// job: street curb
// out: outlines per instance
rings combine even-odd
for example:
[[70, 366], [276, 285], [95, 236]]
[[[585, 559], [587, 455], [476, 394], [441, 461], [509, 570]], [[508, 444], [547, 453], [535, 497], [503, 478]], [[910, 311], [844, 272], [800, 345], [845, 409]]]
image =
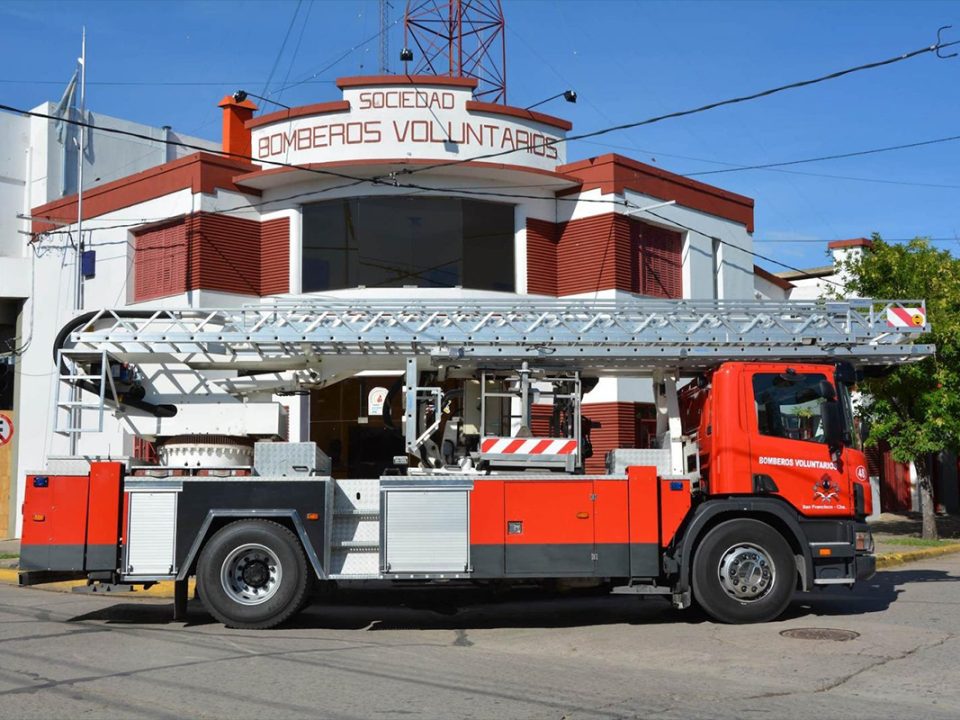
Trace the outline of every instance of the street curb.
[[909, 551], [899, 552], [890, 552], [877, 555], [877, 568], [882, 569], [897, 566], [909, 562], [960, 552], [960, 542], [951, 544]]
[[[129, 592], [96, 593], [96, 594], [123, 597], [174, 598], [174, 581], [160, 581], [148, 589], [139, 589]], [[33, 589], [61, 592], [72, 592], [73, 588], [86, 587], [87, 583], [82, 580], [48, 583], [32, 586]], [[19, 585], [19, 571], [14, 568], [0, 568], [0, 583]], [[188, 596], [193, 596], [195, 591], [195, 579], [190, 579], [188, 586]]]
[[[877, 555], [876, 561], [877, 570], [897, 566], [910, 562], [960, 552], [960, 542], [936, 547], [924, 548], [911, 551], [882, 553]], [[108, 594], [124, 597], [174, 598], [174, 583], [170, 581], [160, 581], [148, 589], [138, 589], [131, 592], [117, 592]], [[84, 587], [88, 584], [81, 580], [50, 583], [34, 586], [35, 589], [63, 592], [72, 592], [73, 588]], [[19, 571], [14, 568], [0, 568], [0, 583], [19, 585]], [[190, 579], [188, 592], [190, 596], [194, 594], [194, 580]]]

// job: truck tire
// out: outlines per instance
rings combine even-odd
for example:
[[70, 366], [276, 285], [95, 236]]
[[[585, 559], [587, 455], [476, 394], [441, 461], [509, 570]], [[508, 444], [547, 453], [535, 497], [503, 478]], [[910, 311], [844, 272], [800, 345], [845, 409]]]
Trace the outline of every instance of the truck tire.
[[769, 525], [751, 518], [723, 522], [709, 531], [698, 546], [692, 565], [692, 585], [695, 598], [704, 611], [717, 621], [734, 624], [765, 622], [775, 619], [783, 613], [791, 600], [796, 582], [797, 571], [793, 553], [788, 543], [779, 532]]
[[246, 629], [267, 629], [282, 623], [302, 608], [307, 600], [308, 580], [307, 562], [298, 538], [286, 528], [272, 521], [254, 519], [234, 522], [220, 529], [206, 544], [200, 556], [197, 571], [197, 584], [203, 604], [214, 617], [228, 627]]

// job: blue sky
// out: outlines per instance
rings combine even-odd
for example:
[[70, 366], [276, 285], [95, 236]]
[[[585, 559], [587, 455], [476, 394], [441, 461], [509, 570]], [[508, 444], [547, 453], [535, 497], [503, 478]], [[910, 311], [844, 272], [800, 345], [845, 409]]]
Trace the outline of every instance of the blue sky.
[[[747, 93], [902, 53], [933, 43], [939, 26], [953, 24], [946, 38], [960, 40], [960, 2], [635, 2], [506, 0], [509, 104], [524, 106], [571, 87], [580, 95], [576, 106], [557, 101], [541, 108], [574, 121], [574, 132], [584, 132]], [[73, 70], [83, 24], [88, 32], [88, 107], [101, 112], [218, 140], [220, 97], [241, 87], [261, 94], [275, 63], [270, 92], [289, 82], [314, 78], [278, 95], [282, 103], [296, 105], [338, 98], [335, 77], [377, 72], [377, 42], [347, 52], [378, 33], [378, 3], [374, 0], [304, 0], [284, 54], [277, 56], [297, 5], [296, 0], [263, 2], [14, 2], [0, 0], [0, 102], [23, 108], [58, 99]], [[903, 63], [772, 97], [573, 144], [568, 151], [571, 160], [614, 151], [684, 174], [724, 168], [723, 163], [751, 165], [842, 153], [960, 135], [960, 57], [943, 61], [927, 55]], [[960, 253], [960, 140], [931, 146], [791, 167], [791, 172], [754, 170], [708, 175], [700, 179], [756, 199], [756, 251], [795, 266], [823, 265], [826, 240], [879, 232], [890, 239], [923, 235], [946, 239], [937, 245]], [[400, 22], [389, 33], [393, 68], [403, 42]], [[405, 0], [393, 0], [392, 18], [400, 20]], [[759, 259], [770, 270], [782, 268]]]

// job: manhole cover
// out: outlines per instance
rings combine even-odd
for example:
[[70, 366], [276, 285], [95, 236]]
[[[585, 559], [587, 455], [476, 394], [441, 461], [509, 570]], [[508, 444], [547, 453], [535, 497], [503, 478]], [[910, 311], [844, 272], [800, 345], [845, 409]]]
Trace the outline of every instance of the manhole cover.
[[849, 630], [829, 628], [798, 628], [781, 631], [782, 636], [795, 639], [812, 640], [847, 641], [855, 639], [859, 637], [859, 633]]

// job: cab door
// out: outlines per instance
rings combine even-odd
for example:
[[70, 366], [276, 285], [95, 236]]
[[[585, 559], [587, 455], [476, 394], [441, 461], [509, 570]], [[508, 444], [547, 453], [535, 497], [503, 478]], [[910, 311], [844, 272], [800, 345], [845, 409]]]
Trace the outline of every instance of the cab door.
[[792, 367], [772, 366], [744, 374], [744, 395], [753, 401], [747, 404], [753, 493], [779, 495], [805, 515], [812, 516], [849, 515], [852, 509], [852, 491], [849, 478], [842, 461], [834, 462], [824, 436], [820, 407], [827, 401], [825, 390], [834, 388], [830, 370], [822, 366]]

